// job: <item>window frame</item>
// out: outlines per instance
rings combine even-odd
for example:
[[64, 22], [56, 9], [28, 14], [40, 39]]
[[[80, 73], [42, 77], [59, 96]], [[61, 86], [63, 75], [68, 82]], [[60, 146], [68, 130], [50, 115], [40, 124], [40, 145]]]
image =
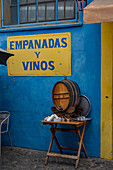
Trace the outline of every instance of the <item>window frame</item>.
[[[36, 1], [38, 0], [35, 0], [35, 2], [28, 3], [28, 2], [28, 0], [26, 0], [27, 2], [25, 3], [19, 3], [19, 7], [16, 8], [19, 8], [19, 14], [20, 12], [20, 8], [26, 6], [27, 8], [27, 21], [25, 22], [21, 22], [20, 19], [20, 15], [16, 14], [19, 16], [17, 16], [19, 19], [19, 23], [20, 25], [28, 23], [28, 24], [31, 23], [36, 23], [37, 21], [37, 14], [36, 16], [37, 10], [37, 6], [36, 9], [35, 14], [36, 20], [34, 21], [28, 21], [28, 14], [29, 16], [28, 11], [29, 6], [36, 5]], [[18, 3], [17, 4], [18, 6]]]
[[[39, 23], [38, 18], [38, 9], [37, 11], [38, 7], [38, 0], [35, 0], [36, 4], [36, 22], [31, 22], [27, 23], [29, 22], [25, 23], [20, 23], [20, 7], [19, 0], [17, 0], [17, 12], [18, 24], [14, 25], [5, 25], [3, 24], [4, 20], [3, 11], [3, 0], [1, 0], [2, 12], [2, 28], [17, 27], [32, 26], [37, 26], [35, 25], [39, 26], [48, 25], [60, 24], [71, 23], [75, 22], [73, 23], [78, 23], [79, 21], [79, 13], [77, 5], [77, 0], [73, 0], [75, 1], [74, 4], [75, 4], [74, 11], [75, 18], [71, 18], [70, 20], [70, 18], [66, 18], [65, 20], [65, 18], [60, 20], [59, 18], [58, 20], [58, 1], [60, 0], [55, 0], [56, 2], [56, 15], [55, 19], [56, 17], [55, 21], [50, 21], [52, 20], [47, 21], [43, 21], [45, 22], [41, 21]], [[33, 4], [35, 3], [31, 3], [29, 4]], [[21, 5], [23, 5], [22, 3]]]
[[[43, 22], [50, 22], [48, 21], [52, 22], [50, 21], [56, 21], [56, 0], [53, 0], [49, 1], [49, 0], [45, 2], [38, 2], [38, 6], [40, 4], [45, 4], [45, 16], [45, 20], [41, 21], [39, 21], [39, 16], [38, 19], [38, 23]], [[46, 14], [47, 10], [47, 4], [52, 3], [50, 2], [54, 2], [54, 20], [48, 20], [46, 19], [47, 17], [47, 12]], [[39, 0], [37, 0], [37, 1], [38, 1]], [[37, 9], [37, 11], [38, 11], [38, 10]]]
[[76, 19], [75, 13], [76, 7], [75, 6], [77, 2], [77, 0], [74, 0], [74, 17], [72, 18], [67, 18], [65, 17], [66, 15], [66, 0], [58, 0], [58, 2], [64, 2], [64, 14], [64, 18], [60, 19], [58, 19], [58, 21], [63, 20], [69, 20]]

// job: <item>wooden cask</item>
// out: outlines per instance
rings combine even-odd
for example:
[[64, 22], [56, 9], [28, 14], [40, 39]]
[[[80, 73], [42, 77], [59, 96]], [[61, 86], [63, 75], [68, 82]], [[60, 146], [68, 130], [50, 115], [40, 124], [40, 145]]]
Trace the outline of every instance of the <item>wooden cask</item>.
[[74, 113], [72, 112], [74, 112], [76, 107], [79, 103], [80, 99], [80, 90], [78, 84], [76, 82], [69, 80], [65, 79], [67, 80], [63, 80], [56, 83], [53, 88], [52, 93], [52, 99], [56, 109], [60, 112]]

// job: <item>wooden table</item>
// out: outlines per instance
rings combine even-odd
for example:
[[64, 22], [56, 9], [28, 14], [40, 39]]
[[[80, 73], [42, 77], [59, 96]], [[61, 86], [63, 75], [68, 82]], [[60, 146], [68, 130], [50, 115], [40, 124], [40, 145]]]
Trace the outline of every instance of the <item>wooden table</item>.
[[[50, 156], [65, 158], [68, 158], [76, 160], [76, 163], [75, 168], [79, 167], [78, 166], [79, 161], [80, 157], [80, 152], [83, 151], [87, 159], [88, 157], [85, 147], [83, 143], [83, 138], [85, 130], [85, 128], [86, 124], [90, 121], [83, 122], [79, 122], [77, 121], [69, 122], [65, 121], [63, 122], [47, 121], [41, 121], [44, 125], [48, 125], [47, 124], [51, 125], [50, 132], [51, 130], [52, 136], [49, 147], [46, 158], [46, 162], [45, 163], [47, 166], [49, 157]], [[55, 132], [58, 131], [71, 132], [75, 132], [78, 136], [80, 140], [79, 143], [79, 147], [77, 148], [73, 148], [60, 146], [60, 145], [56, 137]], [[53, 142], [54, 139], [55, 141], [60, 152], [61, 153], [55, 153], [51, 152], [51, 149]], [[77, 156], [75, 155], [63, 154], [63, 149], [70, 150], [78, 151]], [[57, 126], [58, 124], [69, 125], [75, 128], [73, 129], [67, 128], [69, 129], [61, 128], [57, 128]], [[80, 134], [79, 126], [80, 128], [82, 125], [82, 133]]]

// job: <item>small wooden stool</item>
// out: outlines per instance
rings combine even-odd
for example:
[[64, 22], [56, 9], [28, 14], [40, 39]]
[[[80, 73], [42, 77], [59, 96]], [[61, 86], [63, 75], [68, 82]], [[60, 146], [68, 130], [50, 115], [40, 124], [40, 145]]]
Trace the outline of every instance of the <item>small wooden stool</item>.
[[[48, 162], [49, 156], [57, 157], [66, 158], [75, 159], [76, 161], [75, 169], [76, 167], [77, 169], [80, 157], [80, 152], [83, 151], [87, 159], [88, 157], [85, 147], [83, 143], [83, 138], [85, 130], [85, 128], [86, 124], [90, 121], [89, 120], [85, 122], [72, 121], [70, 122], [62, 122], [46, 121], [41, 121], [44, 125], [48, 124], [51, 125], [50, 132], [51, 130], [52, 136], [49, 147], [46, 158], [46, 162], [45, 163], [47, 166]], [[78, 136], [80, 140], [79, 145], [79, 147], [77, 148], [73, 148], [60, 146], [60, 145], [55, 135], [56, 130], [57, 131], [71, 132], [75, 132]], [[58, 155], [58, 153], [54, 153], [52, 152], [51, 154], [52, 143], [53, 145], [53, 139], [54, 139], [60, 152]], [[63, 154], [63, 153], [62, 149], [71, 150], [78, 151], [77, 156], [75, 155]], [[58, 123], [59, 124], [74, 126], [74, 129], [71, 129], [57, 128]], [[82, 132], [80, 135], [80, 130], [77, 129], [82, 126]], [[82, 147], [83, 149], [80, 148]]]

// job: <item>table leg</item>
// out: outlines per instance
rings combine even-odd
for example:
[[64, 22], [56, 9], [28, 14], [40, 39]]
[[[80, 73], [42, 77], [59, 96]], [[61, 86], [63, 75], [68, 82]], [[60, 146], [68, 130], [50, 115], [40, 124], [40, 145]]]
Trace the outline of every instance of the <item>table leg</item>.
[[[86, 158], [88, 158], [88, 157], [85, 147], [83, 143], [83, 140], [82, 143], [83, 150], [85, 154]], [[79, 130], [78, 131], [77, 127], [75, 127], [76, 131], [76, 132], [78, 135], [79, 139], [81, 139], [81, 136]]]
[[48, 163], [48, 159], [49, 159], [48, 153], [50, 153], [53, 141], [54, 138], [52, 134], [52, 136], [51, 141], [49, 147], [46, 158], [45, 165], [49, 164]]
[[[80, 155], [81, 147], [83, 142], [83, 138], [85, 129], [85, 125], [84, 123], [82, 133], [80, 141], [79, 146], [77, 157], [75, 168], [79, 167], [78, 166]], [[78, 129], [77, 130], [78, 132]]]
[[[52, 136], [51, 140], [47, 154], [45, 164], [47, 165], [48, 164], [49, 154], [50, 153], [53, 142], [53, 139], [55, 139], [55, 141], [59, 149], [60, 153], [63, 153], [61, 148], [55, 135], [55, 131], [53, 125], [51, 125], [51, 130], [50, 128], [52, 135]], [[56, 126], [55, 127], [56, 129]]]
[[55, 135], [55, 131], [53, 125], [51, 131], [51, 132], [54, 138], [58, 148], [61, 154], [63, 153], [58, 141]]

